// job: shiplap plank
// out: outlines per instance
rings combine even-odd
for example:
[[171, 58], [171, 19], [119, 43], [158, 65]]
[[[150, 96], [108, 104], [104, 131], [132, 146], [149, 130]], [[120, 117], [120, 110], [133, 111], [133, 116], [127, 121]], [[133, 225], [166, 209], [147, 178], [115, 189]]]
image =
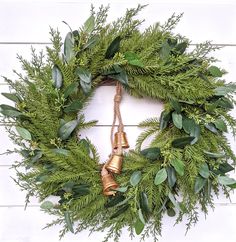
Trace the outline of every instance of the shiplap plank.
[[[90, 1], [81, 1], [77, 2], [27, 2], [27, 5], [20, 2], [2, 2], [0, 10], [0, 20], [3, 23], [0, 27], [0, 42], [22, 41], [25, 42], [38, 42], [49, 41], [48, 32], [48, 26], [59, 27], [64, 34], [69, 29], [62, 22], [63, 20], [69, 23], [72, 28], [78, 28], [85, 21], [89, 14], [90, 6], [91, 2], [97, 7], [102, 3], [100, 2]], [[149, 5], [139, 16], [146, 19], [144, 27], [156, 21], [165, 22], [168, 17], [174, 12], [179, 13], [184, 12], [185, 16], [176, 29], [176, 32], [182, 33], [183, 35], [187, 36], [195, 42], [201, 42], [207, 39], [212, 40], [216, 43], [222, 43], [235, 44], [236, 34], [234, 30], [236, 19], [236, 7], [235, 3], [224, 3], [216, 4], [208, 2], [201, 4], [186, 2], [181, 4], [177, 2], [171, 4], [163, 2], [160, 3], [152, 1]], [[114, 2], [110, 1], [110, 14], [108, 20], [113, 20], [122, 15], [127, 7], [136, 7], [138, 1], [121, 2], [117, 1]], [[223, 16], [223, 20], [219, 16]]]
[[[182, 223], [173, 227], [174, 223], [174, 218], [170, 218], [165, 215], [163, 221], [163, 228], [162, 237], [158, 240], [161, 242], [173, 241], [178, 242], [204, 242], [215, 241], [236, 242], [236, 232], [235, 228], [236, 218], [236, 205], [226, 206], [217, 205], [214, 211], [210, 210], [206, 220], [204, 215], [200, 213], [199, 221], [196, 226], [191, 229], [185, 237], [185, 227], [186, 219]], [[5, 242], [39, 242], [44, 241], [57, 242], [59, 241], [58, 234], [61, 226], [56, 226], [49, 229], [41, 230], [45, 225], [47, 223], [54, 219], [54, 217], [43, 213], [38, 207], [29, 207], [25, 212], [22, 208], [0, 207], [0, 241]], [[101, 242], [107, 233], [98, 232], [94, 233], [89, 236], [89, 231], [87, 230], [75, 235], [68, 233], [60, 242], [91, 241]], [[120, 242], [130, 241], [127, 230], [124, 228]], [[137, 236], [131, 241], [138, 242], [140, 237]], [[152, 241], [152, 237], [148, 240]]]

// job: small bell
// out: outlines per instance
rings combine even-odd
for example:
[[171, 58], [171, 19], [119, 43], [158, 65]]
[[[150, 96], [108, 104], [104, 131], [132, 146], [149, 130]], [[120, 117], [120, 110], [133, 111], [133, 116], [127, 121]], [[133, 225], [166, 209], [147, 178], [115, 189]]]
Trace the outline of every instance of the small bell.
[[[121, 132], [121, 142], [122, 148], [129, 148], [128, 139], [127, 141], [126, 133], [122, 131]], [[114, 149], [117, 149], [119, 144], [119, 132], [116, 132], [114, 136]]]
[[109, 160], [108, 161], [106, 165], [105, 165], [107, 170], [110, 170], [108, 171], [118, 174], [122, 173], [121, 172], [122, 164], [123, 156], [118, 154], [113, 154]]
[[102, 171], [102, 175], [103, 191], [104, 195], [108, 196], [112, 195], [114, 196], [116, 192], [117, 191], [112, 191], [115, 189], [119, 187], [119, 186], [115, 181], [113, 178], [112, 174], [108, 173], [108, 172], [104, 167]]

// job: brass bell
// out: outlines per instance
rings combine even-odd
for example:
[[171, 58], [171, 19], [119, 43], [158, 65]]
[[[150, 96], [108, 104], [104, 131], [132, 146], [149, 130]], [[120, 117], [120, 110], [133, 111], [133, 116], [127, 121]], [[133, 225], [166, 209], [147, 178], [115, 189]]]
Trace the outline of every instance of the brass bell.
[[105, 166], [108, 171], [109, 169], [109, 171], [114, 173], [119, 174], [121, 173], [122, 165], [123, 156], [118, 154], [113, 154]]
[[[125, 149], [130, 147], [128, 143], [127, 136], [126, 138], [126, 133], [122, 131], [121, 132], [121, 142], [122, 148], [126, 148]], [[114, 149], [117, 149], [119, 144], [119, 132], [116, 132], [114, 136]]]
[[115, 181], [113, 178], [114, 177], [110, 174], [108, 173], [102, 176], [103, 190], [104, 195], [108, 196], [113, 195], [115, 195], [116, 191], [112, 191], [115, 189], [119, 187], [119, 186]]

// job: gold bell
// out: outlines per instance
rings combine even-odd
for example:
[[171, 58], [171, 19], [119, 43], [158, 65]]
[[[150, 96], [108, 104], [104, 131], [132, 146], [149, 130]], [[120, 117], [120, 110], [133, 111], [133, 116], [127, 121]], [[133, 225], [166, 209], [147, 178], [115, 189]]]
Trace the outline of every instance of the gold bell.
[[113, 178], [114, 177], [110, 174], [108, 173], [102, 176], [103, 190], [104, 195], [108, 196], [111, 195], [115, 195], [116, 191], [112, 191], [115, 189], [119, 187], [119, 186], [115, 181]]
[[105, 166], [108, 171], [109, 169], [109, 171], [114, 173], [119, 174], [121, 173], [122, 165], [123, 156], [122, 155], [114, 154], [113, 154]]
[[[122, 131], [121, 134], [121, 142], [122, 148], [129, 148], [128, 139], [127, 141], [126, 133]], [[114, 136], [114, 149], [117, 149], [119, 145], [119, 132], [116, 132]]]

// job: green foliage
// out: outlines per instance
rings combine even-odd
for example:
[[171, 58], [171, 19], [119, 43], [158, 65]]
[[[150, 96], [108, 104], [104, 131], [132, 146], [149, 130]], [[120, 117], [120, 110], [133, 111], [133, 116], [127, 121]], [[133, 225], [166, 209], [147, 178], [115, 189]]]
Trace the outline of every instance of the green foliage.
[[[70, 29], [63, 42], [58, 31], [50, 29], [52, 46], [46, 48], [46, 55], [41, 51], [38, 55], [32, 47], [32, 57], [29, 61], [18, 55], [24, 74], [15, 72], [19, 79], [14, 81], [4, 78], [13, 91], [2, 95], [15, 103], [14, 107], [2, 104], [0, 108], [9, 136], [20, 148], [15, 150], [24, 158], [14, 164], [18, 177], [15, 181], [23, 190], [27, 191], [26, 204], [31, 196], [37, 196], [42, 201], [53, 195], [60, 199], [55, 205], [48, 201], [41, 203], [42, 210], [57, 217], [48, 227], [58, 224], [62, 226], [60, 237], [69, 231], [77, 233], [84, 229], [95, 231], [108, 231], [104, 242], [111, 238], [118, 242], [123, 227], [128, 227], [131, 236], [136, 232], [144, 241], [151, 234], [155, 239], [161, 234], [162, 218], [166, 212], [170, 216], [176, 216], [176, 223], [181, 222], [185, 215], [188, 219], [187, 230], [198, 221], [198, 207], [207, 215], [208, 207], [213, 207], [213, 194], [219, 195], [220, 186], [228, 198], [230, 189], [235, 188], [235, 181], [226, 174], [234, 169], [232, 162], [236, 163], [236, 158], [225, 136], [226, 131], [236, 134], [236, 121], [229, 113], [235, 103], [233, 96], [236, 91], [236, 85], [232, 83], [227, 84], [222, 79], [225, 71], [213, 65], [214, 59], [206, 56], [216, 48], [208, 42], [197, 45], [193, 51], [187, 51], [190, 41], [180, 35], [176, 35], [172, 32], [182, 15], [174, 15], [163, 25], [156, 23], [142, 32], [138, 28], [143, 21], [136, 19], [136, 15], [144, 8], [138, 4], [137, 8], [127, 10], [124, 16], [109, 24], [106, 23], [108, 7], [100, 7], [97, 14], [92, 7], [90, 16], [78, 31]], [[136, 148], [125, 154], [122, 174], [115, 177], [120, 186], [114, 198], [105, 197], [102, 192], [99, 157], [95, 147], [87, 138], [80, 139], [81, 130], [92, 127], [97, 121], [85, 122], [83, 111], [97, 87], [106, 80], [117, 79], [129, 94], [140, 97], [150, 97], [164, 102], [164, 109], [160, 118], [149, 118], [141, 123], [140, 127], [145, 129], [137, 139]], [[143, 141], [151, 137], [151, 144], [142, 150]]]

